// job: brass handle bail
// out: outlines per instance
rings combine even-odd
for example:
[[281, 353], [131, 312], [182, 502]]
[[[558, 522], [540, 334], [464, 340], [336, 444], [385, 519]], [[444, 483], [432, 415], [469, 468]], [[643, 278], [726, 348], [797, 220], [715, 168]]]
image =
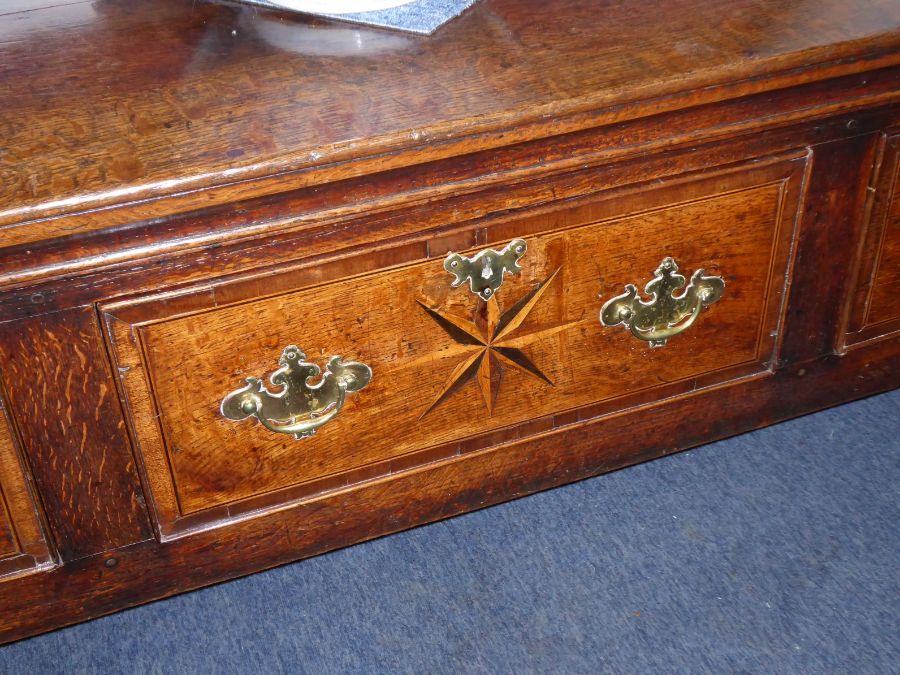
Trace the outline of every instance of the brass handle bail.
[[326, 372], [318, 383], [310, 384], [309, 380], [322, 374], [319, 366], [305, 361], [306, 356], [297, 346], [289, 345], [283, 352], [278, 362], [281, 367], [270, 376], [272, 385], [283, 387], [280, 392], [270, 393], [258, 377], [246, 378], [247, 386], [230, 393], [221, 401], [220, 412], [226, 418], [237, 422], [254, 416], [266, 429], [276, 433], [293, 435], [297, 439], [309, 437], [339, 414], [343, 408], [347, 393], [362, 390], [372, 380], [372, 371], [367, 365], [356, 362], [346, 362], [339, 356], [332, 356], [326, 366]]
[[600, 323], [605, 326], [624, 325], [638, 339], [648, 342], [651, 347], [662, 347], [671, 338], [687, 330], [695, 323], [703, 309], [718, 301], [724, 293], [725, 283], [721, 277], [704, 276], [704, 269], [698, 269], [692, 276], [690, 282], [680, 295], [675, 295], [678, 290], [685, 287], [686, 278], [678, 273], [678, 265], [672, 257], [665, 257], [657, 269], [654, 278], [645, 286], [645, 293], [652, 298], [648, 301], [642, 300], [635, 285], [627, 283], [624, 293], [611, 299], [604, 304], [600, 313]]

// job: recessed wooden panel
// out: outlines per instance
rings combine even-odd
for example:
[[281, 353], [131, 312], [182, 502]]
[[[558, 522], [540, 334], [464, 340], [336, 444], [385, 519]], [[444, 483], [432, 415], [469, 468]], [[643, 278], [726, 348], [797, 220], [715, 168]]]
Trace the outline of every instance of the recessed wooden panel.
[[896, 198], [897, 181], [895, 179], [894, 192], [895, 197], [891, 200], [878, 262], [876, 269], [869, 312], [867, 319], [871, 324], [879, 324], [900, 319], [900, 295], [896, 292], [900, 283], [900, 199]]
[[885, 137], [883, 158], [876, 177], [872, 205], [862, 245], [855, 291], [850, 297], [849, 319], [846, 344], [850, 345], [895, 334], [900, 330], [900, 295], [896, 292], [900, 283], [900, 134], [892, 134]]
[[[287, 270], [267, 284], [278, 295], [259, 297], [266, 287], [258, 278], [226, 281], [187, 291], [112, 304], [104, 309], [133, 430], [163, 537], [400, 471], [660, 397], [680, 395], [735, 378], [766, 376], [777, 349], [784, 292], [804, 159], [788, 158], [710, 171], [611, 197], [600, 192], [521, 214], [482, 220], [455, 234], [404, 246], [393, 259], [409, 259], [406, 265], [379, 271], [379, 252], [364, 253], [339, 263]], [[311, 438], [297, 440], [268, 432], [252, 420], [233, 422], [220, 416], [219, 402], [248, 376], [267, 377], [275, 368], [283, 347], [298, 344], [320, 366], [333, 354], [370, 364], [375, 374], [370, 385], [350, 398], [341, 415]], [[451, 376], [484, 349], [441, 328], [438, 313], [479, 329], [486, 320], [487, 306], [465, 288], [451, 289], [442, 253], [465, 241], [496, 247], [523, 236], [529, 245], [519, 276], [508, 276], [496, 297], [502, 314], [543, 282], [547, 286], [523, 321], [499, 346], [518, 349], [529, 363], [522, 368], [508, 352], [495, 359], [492, 386], [482, 387], [476, 374], [441, 398]], [[621, 328], [602, 327], [597, 318], [601, 305], [631, 282], [643, 288], [664, 256], [673, 256], [687, 276], [699, 267], [726, 280], [725, 297], [702, 314], [696, 325], [663, 348], [651, 349]]]
[[24, 467], [14, 441], [14, 436], [3, 401], [0, 396], [0, 582], [11, 576], [52, 566], [52, 560], [36, 505], [27, 481]]

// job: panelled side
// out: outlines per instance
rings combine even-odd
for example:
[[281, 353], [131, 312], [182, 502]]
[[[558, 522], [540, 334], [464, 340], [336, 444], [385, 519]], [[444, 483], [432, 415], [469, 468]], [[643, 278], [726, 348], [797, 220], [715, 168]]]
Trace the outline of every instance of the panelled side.
[[845, 343], [848, 347], [871, 340], [892, 336], [900, 332], [900, 295], [896, 292], [900, 283], [900, 133], [895, 132], [884, 135], [881, 159], [873, 177], [871, 199], [866, 226], [862, 240], [854, 291], [850, 296]]
[[7, 578], [53, 566], [53, 560], [43, 526], [38, 504], [35, 499], [26, 468], [18, 450], [15, 431], [8, 416], [0, 386], [0, 583]]

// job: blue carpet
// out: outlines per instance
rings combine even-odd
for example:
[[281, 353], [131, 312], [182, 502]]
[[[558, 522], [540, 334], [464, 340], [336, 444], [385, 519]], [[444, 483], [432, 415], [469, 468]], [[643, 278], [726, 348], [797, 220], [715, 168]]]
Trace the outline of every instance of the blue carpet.
[[0, 649], [0, 673], [458, 673], [897, 673], [900, 662], [900, 390], [605, 476], [109, 617]]

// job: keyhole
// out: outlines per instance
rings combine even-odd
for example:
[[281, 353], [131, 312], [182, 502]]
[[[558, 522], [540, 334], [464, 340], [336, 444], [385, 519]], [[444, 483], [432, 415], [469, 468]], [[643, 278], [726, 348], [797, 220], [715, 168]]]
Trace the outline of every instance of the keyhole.
[[485, 259], [483, 268], [482, 275], [481, 275], [483, 279], [489, 279], [493, 277], [493, 272], [490, 260]]

